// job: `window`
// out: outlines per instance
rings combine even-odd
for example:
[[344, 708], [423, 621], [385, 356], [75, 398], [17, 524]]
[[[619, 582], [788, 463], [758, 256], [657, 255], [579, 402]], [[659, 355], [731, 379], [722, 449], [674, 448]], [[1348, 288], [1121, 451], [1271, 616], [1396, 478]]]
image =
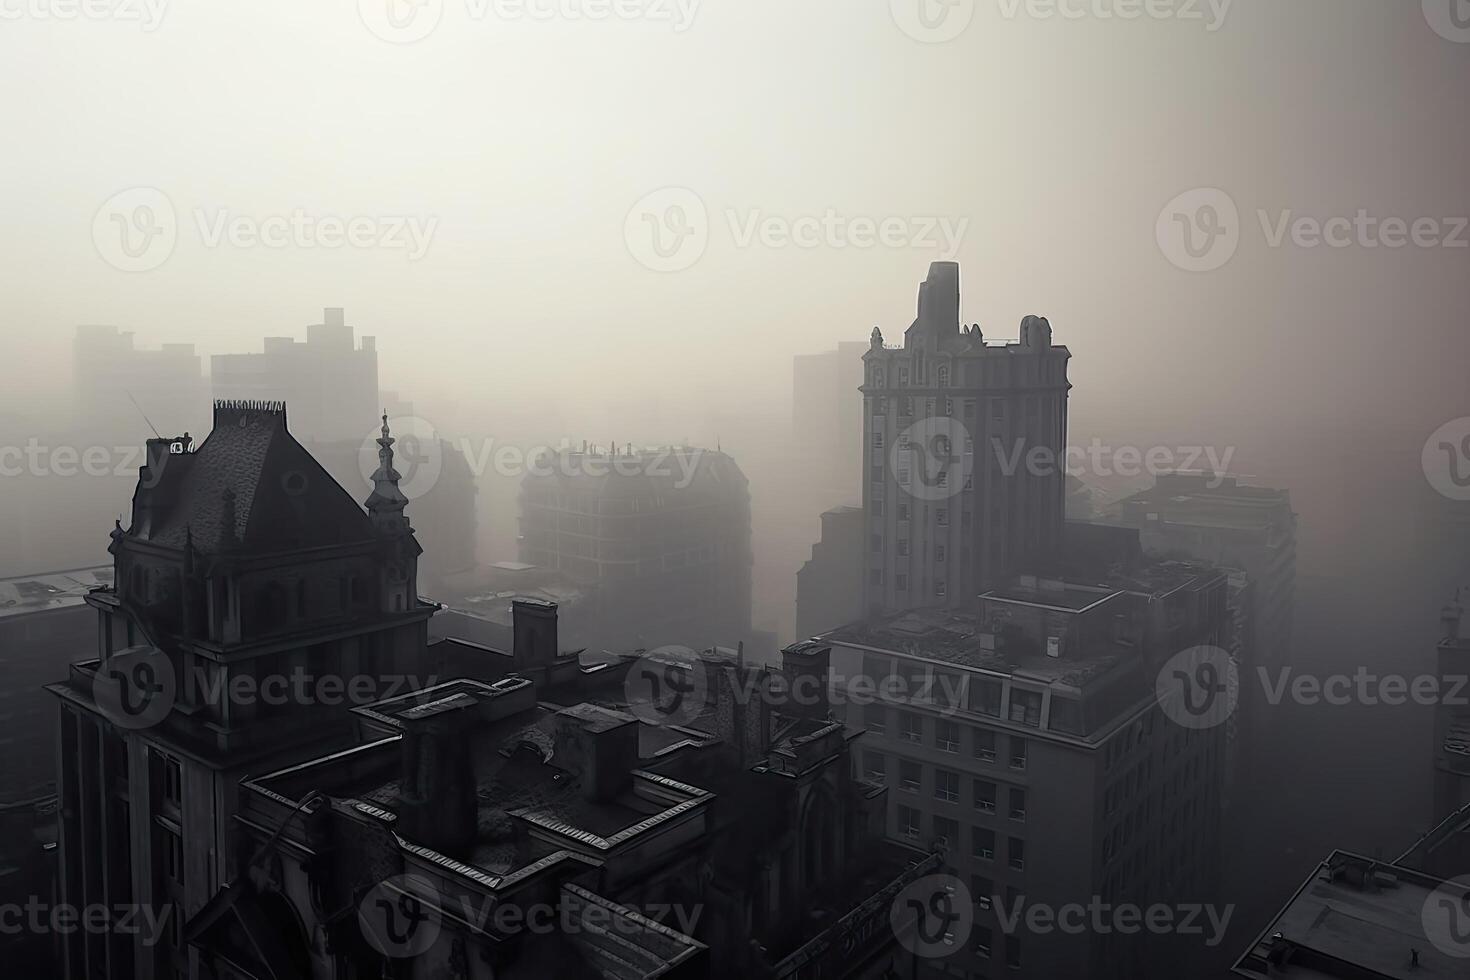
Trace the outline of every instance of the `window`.
[[945, 561], [946, 553], [945, 545], [941, 544], [936, 544], [936, 561], [941, 563]]
[[957, 723], [941, 719], [936, 721], [935, 745], [942, 751], [949, 752], [959, 752], [960, 729]]
[[1021, 965], [1020, 941], [1018, 936], [1007, 936], [1005, 939], [1005, 958], [1007, 967], [1014, 969], [1019, 969]]
[[995, 835], [993, 831], [985, 828], [974, 827], [972, 831], [972, 849], [974, 858], [982, 860], [993, 860], [995, 855]]
[[975, 903], [982, 910], [991, 909], [995, 888], [993, 880], [988, 877], [980, 875], [973, 875], [971, 881], [971, 893]]
[[1040, 727], [1042, 696], [1041, 692], [1021, 690], [1013, 687], [1009, 706], [1010, 720], [1031, 727]]
[[863, 725], [870, 732], [881, 735], [886, 733], [887, 708], [879, 704], [870, 704], [863, 707]]
[[1083, 735], [1080, 703], [1077, 699], [1061, 697], [1053, 693], [1048, 722], [1048, 729], [1074, 735]]
[[992, 949], [992, 930], [985, 926], [976, 926], [974, 931], [975, 937], [975, 951], [978, 956], [985, 958], [990, 958]]
[[896, 552], [899, 557], [905, 557], [909, 556], [909, 541], [901, 537], [896, 543]]
[[948, 365], [940, 365], [937, 372], [938, 378], [938, 383], [939, 387], [945, 387], [949, 386], [950, 380], [950, 369]]
[[875, 568], [870, 571], [870, 580], [872, 585], [882, 586], [883, 582], [883, 568]]
[[992, 398], [990, 401], [990, 410], [992, 420], [999, 421], [1004, 421], [1005, 417], [1005, 403], [1003, 399], [999, 398]]
[[900, 834], [909, 838], [918, 838], [921, 832], [920, 827], [920, 814], [916, 809], [902, 805], [898, 805], [898, 825]]
[[900, 765], [900, 788], [908, 792], [918, 793], [921, 789], [922, 769], [919, 764], [911, 761], [901, 760]]
[[1023, 770], [1027, 768], [1027, 743], [1023, 738], [1011, 737], [1011, 752], [1009, 764], [1012, 769]]
[[881, 552], [883, 547], [883, 540], [881, 534], [875, 533], [871, 535], [870, 550], [874, 552]]
[[1025, 870], [1025, 843], [1024, 839], [1012, 837], [1009, 841], [1009, 849], [1008, 866], [1014, 870]]
[[1009, 817], [1014, 820], [1025, 820], [1026, 804], [1025, 789], [1016, 787], [1012, 787], [1009, 791], [1010, 802], [1009, 807]]
[[995, 762], [997, 757], [997, 741], [995, 733], [990, 730], [977, 728], [972, 730], [974, 739], [973, 746], [973, 753], [974, 757], [986, 762]]
[[884, 447], [884, 432], [880, 430], [873, 433], [873, 449], [881, 451]]
[[936, 473], [936, 487], [942, 489], [948, 487], [948, 475], [946, 470], [942, 469]]
[[908, 367], [904, 365], [900, 365], [898, 369], [898, 383], [901, 385], [907, 385], [909, 378], [909, 372]]
[[942, 527], [948, 526], [948, 512], [947, 508], [936, 508], [936, 516], [937, 524]]
[[977, 779], [973, 781], [974, 791], [974, 805], [977, 810], [986, 813], [994, 813], [996, 806], [996, 784], [990, 781]]
[[910, 742], [923, 743], [923, 720], [921, 716], [904, 711], [901, 715], [901, 738]]
[[870, 481], [881, 486], [885, 478], [884, 469], [882, 465], [871, 465], [870, 476]]
[[880, 517], [884, 516], [885, 510], [884, 506], [885, 502], [880, 495], [875, 494], [871, 504], [871, 512], [873, 516]]
[[864, 753], [863, 759], [864, 763], [864, 774], [866, 778], [881, 782], [886, 780], [887, 771], [886, 758], [883, 754], [869, 751]]
[[900, 485], [907, 486], [910, 484], [910, 471], [908, 467], [900, 467], [898, 470], [898, 481]]
[[945, 580], [941, 579], [937, 579], [935, 585], [935, 595], [938, 597], [945, 597], [947, 593], [947, 588]]
[[908, 588], [908, 577], [906, 573], [896, 573], [895, 580], [895, 590], [901, 592], [906, 592]]
[[906, 502], [901, 502], [898, 504], [897, 521], [905, 523], [910, 520], [910, 505]]
[[947, 818], [935, 816], [933, 822], [935, 838], [943, 838], [950, 846], [959, 840], [959, 824], [955, 821]]
[[943, 414], [948, 417], [952, 417], [954, 413], [954, 404], [953, 399], [947, 397], [944, 398], [942, 403], [943, 407]]
[[947, 802], [955, 803], [959, 802], [959, 788], [960, 782], [958, 773], [943, 770], [936, 770], [934, 798]]

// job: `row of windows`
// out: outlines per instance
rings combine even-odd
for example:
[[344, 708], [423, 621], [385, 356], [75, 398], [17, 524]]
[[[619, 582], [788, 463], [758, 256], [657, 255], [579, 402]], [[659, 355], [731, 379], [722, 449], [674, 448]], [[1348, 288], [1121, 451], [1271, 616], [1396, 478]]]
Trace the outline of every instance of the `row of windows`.
[[[1002, 793], [995, 782], [981, 778], [971, 778], [971, 804], [976, 811], [992, 815], [997, 813]], [[961, 803], [962, 776], [957, 772], [936, 768], [933, 774], [933, 797], [943, 802]], [[924, 768], [920, 763], [904, 759], [898, 759], [897, 786], [902, 791], [915, 794], [923, 792]], [[1005, 813], [1011, 820], [1024, 821], [1026, 817], [1026, 789], [1019, 786], [1008, 786], [1005, 795]], [[889, 772], [887, 757], [880, 753], [868, 750], [863, 757], [864, 774], [867, 778], [886, 783]]]
[[[932, 732], [926, 740], [925, 716], [915, 712], [889, 708], [880, 704], [870, 704], [863, 707], [862, 724], [867, 731], [877, 735], [889, 734], [889, 712], [897, 716], [897, 722], [891, 731], [900, 739], [917, 744], [926, 744], [945, 752], [960, 753], [962, 733], [965, 728], [969, 728], [972, 757], [986, 763], [995, 763], [998, 758], [999, 735], [993, 730], [971, 726], [963, 726], [957, 722], [946, 719], [934, 719]], [[1011, 769], [1024, 770], [1027, 764], [1028, 744], [1024, 737], [1011, 735], [1008, 739], [1007, 763]]]
[[[994, 830], [988, 827], [972, 826], [970, 830], [970, 855], [974, 860], [988, 862], [996, 861], [998, 836]], [[922, 837], [922, 814], [918, 809], [901, 804], [897, 805], [897, 829], [900, 836], [916, 840]], [[1024, 838], [1009, 835], [1005, 840], [1004, 859], [1007, 867], [1014, 871], [1024, 871], [1026, 864], [1026, 843]], [[958, 840], [959, 832], [958, 824], [941, 817], [935, 818], [936, 836], [946, 836], [952, 848], [957, 848], [962, 842]], [[939, 827], [951, 832], [943, 834], [938, 833]]]

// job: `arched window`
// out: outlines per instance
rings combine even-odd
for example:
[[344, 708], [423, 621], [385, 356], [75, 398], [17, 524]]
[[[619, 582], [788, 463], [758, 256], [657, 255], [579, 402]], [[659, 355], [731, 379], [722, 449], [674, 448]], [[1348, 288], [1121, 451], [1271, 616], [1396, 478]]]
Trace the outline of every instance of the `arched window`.
[[950, 369], [948, 365], [940, 365], [938, 369], [938, 385], [941, 387], [948, 387], [950, 383]]

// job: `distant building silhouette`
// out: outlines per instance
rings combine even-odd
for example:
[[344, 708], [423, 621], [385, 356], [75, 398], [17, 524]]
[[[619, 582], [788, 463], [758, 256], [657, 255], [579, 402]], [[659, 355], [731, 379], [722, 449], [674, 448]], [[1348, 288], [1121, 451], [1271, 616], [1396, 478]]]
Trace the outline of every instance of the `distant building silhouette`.
[[[1435, 740], [1434, 815], [1436, 820], [1445, 818], [1470, 804], [1470, 708], [1466, 704], [1470, 691], [1465, 691], [1465, 679], [1470, 676], [1470, 618], [1465, 609], [1470, 602], [1470, 587], [1462, 587], [1441, 612], [1441, 637], [1437, 646], [1437, 673], [1442, 696], [1435, 707], [1434, 736]], [[1470, 873], [1469, 865], [1454, 874]]]
[[323, 323], [308, 326], [305, 342], [286, 337], [266, 337], [261, 353], [214, 355], [211, 359], [211, 380], [216, 400], [279, 400], [291, 406], [295, 431], [303, 440], [362, 442], [370, 429], [362, 420], [376, 418], [380, 409], [378, 366], [375, 337], [363, 337], [359, 344], [342, 308], [325, 308]]
[[658, 450], [597, 450], [564, 452], [532, 468], [522, 482], [520, 561], [554, 570], [588, 587], [587, 608], [605, 645], [611, 648], [681, 644], [693, 647], [744, 640], [751, 635], [751, 524], [748, 482], [735, 460], [723, 452], [686, 448]]
[[902, 347], [888, 347], [875, 326], [864, 362], [864, 507], [871, 521], [864, 608], [871, 615], [924, 606], [970, 606], [978, 592], [1002, 584], [1027, 563], [1055, 554], [1062, 544], [1064, 516], [1069, 350], [1053, 344], [1048, 321], [1031, 315], [1022, 322], [1020, 342], [986, 343], [979, 326], [961, 326], [959, 265], [935, 261], [919, 291], [917, 317], [906, 330]]
[[107, 325], [79, 325], [73, 343], [73, 383], [78, 417], [74, 427], [100, 442], [135, 433], [145, 424], [140, 414], [165, 433], [198, 429], [204, 420], [199, 406], [205, 404], [206, 384], [202, 371], [202, 360], [192, 344], [169, 343], [152, 350], [135, 347], [135, 333]]
[[863, 357], [868, 346], [860, 342], [842, 342], [833, 350], [815, 354], [796, 355], [793, 359], [793, 432], [802, 464], [811, 474], [807, 491], [821, 491], [835, 503], [852, 503], [860, 499], [862, 452], [862, 410]]

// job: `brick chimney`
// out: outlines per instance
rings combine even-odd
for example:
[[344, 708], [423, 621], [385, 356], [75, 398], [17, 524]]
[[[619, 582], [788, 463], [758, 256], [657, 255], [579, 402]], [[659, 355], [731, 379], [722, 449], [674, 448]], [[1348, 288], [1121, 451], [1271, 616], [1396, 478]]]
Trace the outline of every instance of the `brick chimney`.
[[577, 773], [584, 798], [596, 802], [606, 802], [617, 798], [629, 790], [632, 783], [632, 772], [639, 763], [639, 723], [634, 715], [586, 703], [563, 709], [554, 716], [555, 766]]
[[704, 659], [703, 663], [714, 689], [715, 717], [717, 733], [724, 742], [735, 749], [742, 766], [751, 766], [767, 756], [770, 745], [772, 702], [772, 671], [764, 667], [750, 667]]
[[398, 716], [405, 734], [402, 741], [403, 781], [400, 791], [399, 832], [412, 841], [453, 857], [463, 853], [475, 840], [478, 817], [477, 790], [472, 763], [470, 734], [478, 718], [480, 701], [466, 693], [458, 693], [413, 707]]
[[558, 608], [555, 603], [542, 600], [522, 598], [513, 600], [512, 605], [513, 635], [513, 658], [515, 670], [519, 672], [550, 667], [558, 656]]

